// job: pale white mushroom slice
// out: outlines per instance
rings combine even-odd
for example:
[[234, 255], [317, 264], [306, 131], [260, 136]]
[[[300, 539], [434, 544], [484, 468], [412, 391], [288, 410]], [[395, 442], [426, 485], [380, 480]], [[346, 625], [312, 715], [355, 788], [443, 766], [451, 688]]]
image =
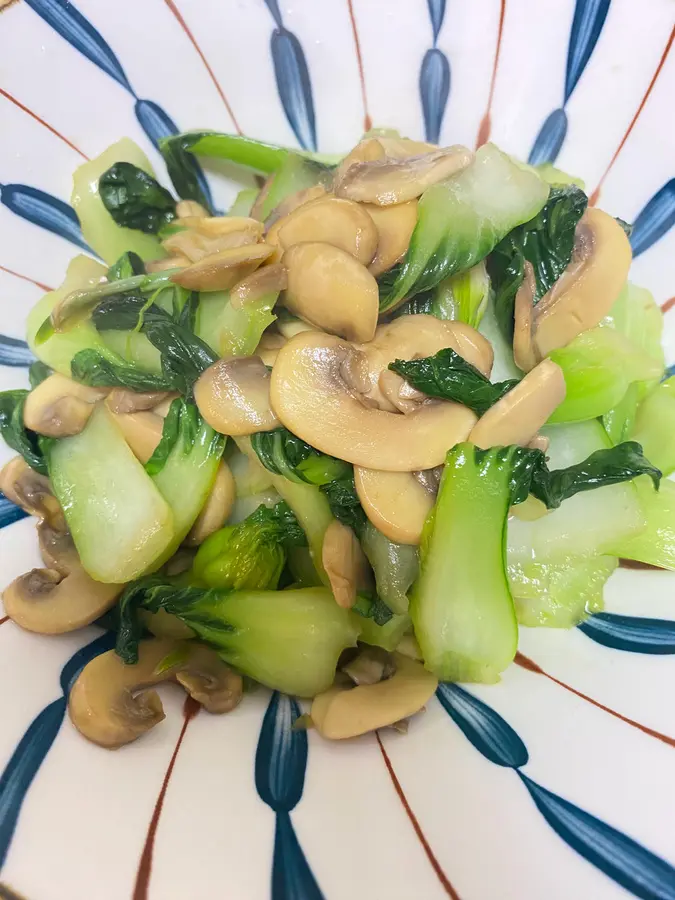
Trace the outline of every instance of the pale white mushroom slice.
[[534, 308], [534, 298], [536, 290], [536, 283], [532, 264], [527, 260], [524, 265], [524, 278], [516, 293], [514, 304], [514, 326], [513, 345], [514, 363], [523, 371], [528, 372], [536, 365], [537, 360], [532, 341], [532, 332]]
[[330, 739], [348, 739], [396, 723], [420, 711], [432, 697], [438, 685], [438, 679], [425, 669], [421, 663], [400, 654], [393, 653], [396, 672], [389, 678], [374, 684], [352, 687], [347, 684], [337, 684], [314, 698], [311, 710], [311, 719], [318, 732], [324, 737]]
[[[390, 395], [401, 394], [403, 379], [392, 372], [384, 376], [390, 363], [397, 359], [408, 360], [433, 356], [442, 349], [451, 348], [488, 377], [491, 370], [493, 358], [492, 346], [484, 336], [469, 326], [459, 322], [440, 320], [431, 315], [419, 314], [402, 316], [387, 324], [378, 326], [372, 341], [361, 346], [367, 362], [366, 368], [369, 387], [362, 388], [363, 393], [377, 404], [379, 408], [391, 411], [407, 409], [390, 399]], [[412, 394], [402, 400], [418, 400], [417, 394]]]
[[233, 308], [240, 309], [259, 300], [265, 296], [276, 293], [286, 289], [288, 281], [286, 267], [278, 263], [264, 266], [243, 279], [234, 286], [230, 293], [230, 303]]
[[325, 531], [322, 546], [322, 564], [328, 578], [330, 586], [337, 604], [344, 608], [351, 608], [355, 603], [358, 590], [367, 586], [370, 579], [370, 567], [361, 546], [352, 529], [334, 519]]
[[228, 464], [221, 460], [214, 483], [205, 504], [187, 536], [185, 543], [189, 546], [198, 546], [209, 536], [224, 525], [233, 508], [236, 497], [236, 490], [234, 478]]
[[150, 459], [161, 439], [163, 430], [163, 418], [155, 412], [144, 411], [129, 413], [112, 413], [112, 417], [122, 433], [128, 445], [138, 460], [144, 464]]
[[[277, 241], [282, 250], [287, 250], [295, 244], [310, 242], [321, 242], [330, 244], [348, 253], [364, 265], [368, 265], [373, 258], [378, 244], [378, 232], [373, 220], [363, 206], [352, 201], [331, 197], [327, 197], [303, 205], [275, 224], [274, 229]], [[267, 240], [274, 239], [271, 232]]]
[[188, 290], [203, 291], [227, 290], [250, 274], [272, 255], [274, 248], [263, 243], [259, 243], [226, 249], [206, 257], [175, 273], [172, 277], [172, 281]]
[[430, 186], [447, 179], [463, 170], [473, 161], [474, 155], [469, 149], [460, 144], [416, 156], [392, 160], [387, 158], [352, 163], [334, 183], [334, 195], [361, 202], [372, 203], [384, 206], [401, 203], [417, 198]]
[[289, 340], [282, 334], [275, 331], [268, 331], [263, 334], [259, 343], [255, 351], [255, 355], [259, 356], [267, 366], [272, 367], [281, 348]]
[[192, 200], [179, 200], [176, 205], [176, 216], [180, 219], [200, 217], [198, 218], [205, 218], [209, 216], [209, 214], [205, 207], [196, 201]]
[[434, 494], [425, 487], [412, 472], [396, 472], [371, 469], [355, 466], [354, 471], [355, 486], [359, 499], [368, 519], [378, 530], [395, 543], [419, 545], [423, 526], [434, 504]]
[[14, 580], [2, 593], [5, 611], [14, 622], [25, 630], [42, 634], [60, 634], [74, 631], [92, 623], [113, 606], [125, 585], [98, 582], [91, 578], [83, 568], [71, 537], [65, 529], [60, 530], [44, 522], [38, 528], [42, 556], [49, 568], [36, 568]]
[[283, 260], [288, 272], [288, 286], [285, 294], [284, 305], [292, 312], [311, 324], [323, 330], [356, 342], [366, 342], [372, 339], [375, 333], [379, 311], [379, 293], [376, 279], [352, 255], [330, 244], [319, 242], [308, 242], [290, 247], [284, 254]]
[[274, 209], [267, 218], [265, 222], [267, 229], [271, 228], [275, 223], [305, 204], [324, 197], [329, 196], [324, 185], [317, 184], [294, 193], [285, 198]]
[[278, 427], [279, 422], [270, 405], [270, 372], [259, 357], [233, 357], [219, 360], [204, 371], [194, 386], [195, 401], [204, 420], [218, 432], [232, 436], [244, 436]]
[[632, 258], [630, 243], [623, 229], [613, 217], [596, 208], [588, 208], [576, 229], [574, 250], [570, 264], [551, 290], [533, 307], [528, 308], [525, 299], [532, 287], [526, 286], [521, 296], [517, 295], [514, 316], [514, 354], [517, 364], [526, 370], [556, 349], [564, 347], [580, 334], [598, 325], [609, 312], [626, 281]]
[[378, 234], [378, 241], [375, 254], [368, 268], [371, 273], [376, 276], [388, 270], [402, 259], [408, 249], [411, 237], [417, 221], [417, 199], [391, 206], [379, 206], [375, 204], [362, 204], [376, 226]]
[[536, 366], [513, 388], [509, 391], [482, 416], [469, 435], [469, 441], [484, 449], [495, 446], [519, 445], [527, 446], [565, 397], [566, 388], [563, 370], [551, 360], [545, 359]]
[[80, 433], [86, 424], [97, 402], [107, 395], [109, 389], [92, 388], [79, 383], [60, 374], [54, 373], [44, 380], [28, 394], [24, 408], [24, 423], [26, 427], [38, 433], [51, 437], [64, 437]]
[[65, 529], [65, 523], [61, 508], [52, 491], [50, 482], [48, 478], [32, 469], [20, 455], [9, 460], [0, 471], [0, 491], [9, 500], [14, 503], [30, 515], [49, 522], [58, 528]]
[[445, 401], [427, 401], [418, 411], [405, 416], [365, 406], [347, 379], [352, 362], [359, 359], [360, 351], [347, 342], [330, 335], [308, 332], [296, 336], [280, 350], [273, 368], [270, 391], [271, 406], [282, 424], [305, 441], [323, 452], [363, 467], [402, 472], [431, 468], [442, 463], [449, 448], [466, 439], [476, 421], [476, 415], [465, 406]]
[[385, 159], [385, 152], [383, 146], [377, 138], [373, 137], [368, 137], [363, 139], [341, 160], [334, 173], [333, 182], [337, 184], [341, 183], [346, 173], [353, 164]]
[[171, 394], [165, 391], [139, 392], [117, 387], [112, 389], [106, 398], [106, 405], [112, 413], [131, 413], [152, 410], [168, 398], [175, 399], [179, 394]]
[[157, 692], [144, 689], [168, 681], [178, 681], [193, 698], [212, 713], [224, 713], [234, 708], [242, 698], [242, 677], [230, 670], [213, 650], [192, 642], [181, 643], [167, 639], [153, 638], [139, 643], [139, 661], [134, 665], [127, 665], [112, 650], [98, 656], [86, 665], [76, 680], [70, 693], [68, 707], [71, 720], [77, 729], [90, 741], [108, 749], [115, 749], [138, 738], [166, 718]]

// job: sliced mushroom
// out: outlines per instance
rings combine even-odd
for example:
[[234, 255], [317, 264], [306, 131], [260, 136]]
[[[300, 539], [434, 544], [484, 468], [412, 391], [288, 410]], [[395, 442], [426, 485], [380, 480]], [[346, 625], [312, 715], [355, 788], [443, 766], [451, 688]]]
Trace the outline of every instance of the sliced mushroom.
[[385, 156], [391, 159], [404, 159], [438, 151], [439, 147], [437, 145], [427, 142], [415, 141], [408, 138], [391, 137], [384, 135], [380, 135], [377, 139], [383, 149]]
[[3, 601], [6, 613], [17, 624], [26, 630], [42, 634], [59, 634], [71, 632], [90, 624], [113, 606], [124, 585], [104, 583], [93, 580], [83, 569], [78, 555], [67, 531], [55, 529], [43, 522], [39, 527], [40, 544], [43, 557], [50, 567], [45, 569], [36, 568], [14, 580], [3, 592]]
[[270, 406], [270, 372], [259, 357], [234, 357], [219, 360], [208, 368], [200, 377], [194, 387], [195, 400], [201, 414], [208, 424], [222, 434], [233, 436], [244, 436], [278, 427], [279, 422]]
[[447, 179], [463, 170], [473, 161], [474, 153], [459, 144], [417, 156], [392, 160], [387, 158], [352, 163], [334, 185], [334, 192], [336, 196], [367, 203], [372, 203], [383, 206], [401, 203], [417, 198], [431, 185]]
[[265, 244], [249, 244], [244, 246], [227, 249], [206, 257], [174, 274], [172, 281], [189, 290], [204, 291], [227, 290], [257, 269], [274, 252], [274, 248]]
[[548, 451], [550, 444], [550, 438], [544, 435], [539, 434], [535, 434], [533, 438], [530, 441], [527, 446], [533, 449], [538, 449], [545, 453]]
[[354, 737], [395, 723], [420, 711], [433, 695], [438, 685], [438, 679], [425, 669], [422, 664], [395, 652], [393, 659], [397, 669], [393, 676], [376, 684], [353, 687], [342, 684], [334, 686], [327, 691], [316, 696], [312, 704], [311, 717], [316, 728], [323, 737], [330, 739], [344, 739]]
[[364, 265], [368, 265], [372, 260], [378, 245], [378, 233], [373, 220], [362, 206], [349, 200], [327, 197], [303, 205], [287, 216], [277, 221], [268, 235], [268, 241], [277, 242], [283, 251], [299, 243], [318, 242], [328, 243], [348, 253]]
[[[429, 315], [420, 314], [403, 316], [390, 323], [378, 326], [373, 340], [361, 347], [367, 359], [367, 377], [371, 386], [363, 389], [364, 393], [382, 409], [388, 410], [411, 411], [414, 405], [405, 402], [419, 400], [417, 394], [403, 388], [404, 380], [392, 372], [386, 375], [390, 363], [397, 359], [407, 360], [431, 356], [446, 348], [453, 349], [488, 377], [490, 373], [493, 359], [493, 351], [490, 342], [470, 326], [455, 321], [443, 321]], [[400, 397], [403, 403], [397, 402]]]
[[386, 368], [380, 375], [378, 382], [378, 387], [388, 402], [398, 411], [405, 414], [416, 411], [425, 400], [427, 395], [413, 387], [399, 375]]
[[122, 432], [127, 443], [136, 457], [144, 464], [150, 459], [162, 436], [163, 426], [163, 419], [154, 412], [142, 412], [112, 414], [115, 421]]
[[278, 264], [271, 264], [259, 269], [239, 282], [232, 290], [230, 294], [230, 303], [233, 308], [238, 309], [242, 308], [248, 304], [254, 303], [263, 297], [287, 289], [287, 274], [285, 266]]
[[204, 506], [187, 536], [185, 543], [190, 546], [196, 546], [202, 543], [206, 538], [224, 525], [232, 510], [236, 497], [236, 490], [234, 478], [226, 462], [221, 462], [219, 466], [214, 484]]
[[466, 439], [476, 420], [475, 414], [464, 406], [446, 401], [427, 401], [418, 411], [406, 416], [366, 407], [345, 377], [361, 357], [358, 349], [336, 337], [315, 332], [308, 332], [296, 336], [280, 350], [272, 372], [270, 395], [272, 408], [282, 423], [295, 434], [321, 451], [363, 467], [406, 472], [433, 467], [442, 463], [449, 448]]
[[516, 293], [514, 304], [514, 327], [513, 344], [514, 362], [522, 371], [529, 372], [537, 363], [536, 355], [532, 342], [532, 330], [536, 284], [533, 267], [527, 260], [524, 264], [524, 278]]
[[202, 218], [185, 219], [181, 222], [189, 227], [168, 236], [163, 241], [163, 246], [170, 254], [187, 257], [191, 262], [196, 262], [206, 257], [227, 249], [254, 244], [262, 237], [263, 229], [262, 223], [252, 218], [236, 217], [208, 217]]
[[138, 664], [126, 665], [112, 650], [98, 656], [86, 665], [74, 684], [69, 697], [69, 714], [74, 725], [86, 738], [102, 747], [115, 749], [133, 741], [164, 719], [163, 707], [156, 692], [143, 689], [167, 681], [178, 681], [190, 695], [212, 713], [227, 713], [240, 702], [242, 695], [242, 678], [225, 665], [215, 652], [201, 645], [154, 638], [140, 642]]
[[174, 399], [178, 395], [160, 391], [150, 392], [138, 392], [122, 388], [113, 388], [106, 398], [106, 405], [111, 412], [125, 414], [151, 410], [168, 398]]
[[[631, 247], [625, 232], [615, 219], [597, 208], [588, 208], [577, 227], [572, 259], [566, 270], [553, 287], [533, 308], [526, 308], [525, 291], [515, 311], [514, 354], [526, 370], [555, 350], [565, 346], [581, 333], [598, 325], [608, 313], [625, 283], [632, 259]], [[527, 341], [529, 316], [529, 344]]]
[[280, 202], [270, 214], [266, 220], [266, 225], [269, 229], [280, 219], [287, 216], [295, 210], [307, 203], [327, 196], [326, 188], [322, 185], [317, 184], [311, 187], [303, 189], [290, 195]]
[[314, 326], [309, 324], [301, 319], [294, 317], [289, 314], [278, 318], [276, 325], [285, 343], [297, 334], [314, 331], [318, 329]]
[[229, 235], [245, 235], [254, 240], [260, 239], [264, 231], [264, 225], [254, 218], [241, 216], [220, 216], [214, 217], [209, 216], [205, 217], [198, 217], [189, 221], [189, 228], [206, 237], [221, 237]]
[[49, 522], [56, 528], [65, 528], [62, 510], [52, 491], [49, 479], [31, 469], [22, 457], [18, 456], [11, 459], [0, 471], [0, 490], [8, 500], [14, 503], [30, 515]]
[[264, 333], [255, 351], [255, 355], [259, 356], [266, 366], [272, 367], [275, 361], [279, 351], [287, 342], [287, 338], [282, 334], [274, 331], [269, 331]]
[[434, 504], [434, 494], [425, 488], [412, 472], [397, 472], [372, 469], [354, 466], [354, 476], [357, 494], [365, 512], [371, 523], [388, 538], [395, 543], [419, 545], [423, 526]]
[[505, 446], [514, 444], [526, 447], [553, 412], [565, 398], [566, 388], [563, 370], [550, 359], [545, 359], [534, 368], [513, 388], [509, 391], [482, 416], [471, 432], [469, 440], [478, 447], [485, 449], [495, 446]]
[[28, 394], [24, 409], [24, 423], [29, 429], [50, 437], [62, 437], [78, 434], [83, 430], [94, 408], [95, 403], [107, 395], [108, 390], [88, 387], [55, 372], [44, 380]]
[[191, 260], [184, 256], [173, 256], [162, 259], [149, 261], [145, 265], [147, 274], [151, 274], [164, 271], [187, 267], [191, 264]]
[[344, 608], [351, 608], [355, 602], [358, 589], [368, 587], [370, 580], [370, 567], [361, 546], [352, 529], [334, 519], [325, 531], [322, 548], [322, 565], [328, 577], [331, 589], [338, 605]]
[[383, 146], [377, 138], [369, 137], [362, 140], [341, 160], [335, 171], [333, 180], [334, 184], [340, 184], [344, 178], [348, 170], [357, 163], [368, 162], [385, 159], [385, 152]]
[[374, 204], [363, 204], [364, 208], [375, 224], [378, 234], [378, 241], [376, 251], [368, 270], [375, 276], [387, 271], [403, 258], [408, 248], [412, 234], [417, 222], [417, 200], [411, 200], [407, 202], [385, 207]]
[[207, 217], [209, 215], [207, 210], [201, 204], [196, 201], [190, 200], [180, 200], [176, 205], [176, 216], [181, 219], [198, 217], [203, 218]]
[[392, 676], [396, 672], [396, 667], [389, 652], [375, 646], [364, 646], [356, 656], [341, 667], [341, 671], [345, 673], [356, 686], [376, 684]]
[[379, 294], [377, 282], [367, 269], [348, 253], [330, 244], [318, 242], [308, 242], [290, 247], [284, 254], [283, 261], [288, 271], [288, 286], [285, 296], [284, 303], [288, 309], [311, 324], [331, 333], [359, 342], [368, 342], [374, 337], [379, 311]]

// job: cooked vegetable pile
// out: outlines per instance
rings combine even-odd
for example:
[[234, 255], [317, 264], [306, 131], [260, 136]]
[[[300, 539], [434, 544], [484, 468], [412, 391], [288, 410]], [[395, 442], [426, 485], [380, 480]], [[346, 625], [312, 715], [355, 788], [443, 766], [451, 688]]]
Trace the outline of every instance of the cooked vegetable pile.
[[[73, 200], [87, 241], [106, 264], [81, 255], [72, 261], [62, 287], [44, 296], [28, 316], [28, 341], [38, 360], [31, 368], [31, 389], [0, 393], [0, 432], [17, 454], [0, 473], [0, 490], [36, 518], [44, 566], [16, 579], [4, 592], [5, 611], [19, 626], [38, 633], [58, 635], [96, 622], [116, 632], [116, 649], [85, 666], [70, 695], [70, 718], [87, 738], [111, 749], [130, 742], [163, 718], [161, 702], [148, 686], [172, 679], [211, 712], [228, 712], [241, 700], [246, 679], [314, 701], [302, 723], [333, 739], [401, 723], [424, 706], [441, 680], [495, 682], [516, 656], [519, 624], [570, 627], [601, 607], [603, 586], [621, 558], [675, 569], [675, 486], [661, 477], [675, 471], [675, 379], [664, 379], [660, 312], [649, 293], [629, 283], [629, 225], [589, 205], [580, 183], [556, 169], [524, 165], [489, 143], [474, 153], [463, 146], [440, 148], [376, 130], [336, 162], [223, 133], [197, 133], [168, 138], [162, 148], [176, 195], [160, 185], [143, 153], [126, 138], [75, 172]], [[261, 190], [243, 190], [226, 216], [210, 209], [195, 173], [195, 154], [226, 159], [266, 177]]]

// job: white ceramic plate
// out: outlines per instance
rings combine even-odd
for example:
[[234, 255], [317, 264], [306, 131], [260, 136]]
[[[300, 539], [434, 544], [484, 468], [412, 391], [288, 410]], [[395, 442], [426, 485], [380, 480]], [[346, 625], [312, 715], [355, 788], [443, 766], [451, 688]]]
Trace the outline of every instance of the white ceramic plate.
[[[167, 720], [141, 741], [113, 754], [80, 739], [64, 716], [66, 694], [77, 671], [106, 642], [95, 629], [58, 638], [41, 638], [0, 620], [0, 896], [45, 900], [207, 900], [215, 896], [248, 900], [309, 900], [366, 897], [376, 900], [614, 898], [675, 898], [675, 580], [664, 572], [620, 571], [606, 588], [607, 615], [585, 631], [521, 630], [522, 657], [497, 686], [445, 687], [405, 737], [389, 732], [337, 746], [289, 728], [296, 702], [260, 691], [228, 717], [193, 716], [176, 691], [163, 694]], [[25, 385], [30, 355], [21, 340], [25, 313], [46, 287], [58, 284], [81, 239], [69, 202], [72, 169], [125, 134], [138, 141], [164, 171], [152, 141], [174, 127], [236, 130], [281, 143], [338, 151], [352, 145], [371, 122], [446, 144], [491, 139], [522, 158], [549, 160], [582, 177], [604, 209], [635, 223], [633, 278], [664, 304], [675, 291], [674, 97], [673, 0], [463, 0], [294, 0], [77, 0], [0, 0], [0, 389]], [[0, 499], [0, 578], [3, 585], [38, 562], [33, 525]], [[220, 173], [207, 173], [216, 202], [225, 208], [234, 188]], [[675, 323], [665, 319], [668, 363], [675, 361]]]

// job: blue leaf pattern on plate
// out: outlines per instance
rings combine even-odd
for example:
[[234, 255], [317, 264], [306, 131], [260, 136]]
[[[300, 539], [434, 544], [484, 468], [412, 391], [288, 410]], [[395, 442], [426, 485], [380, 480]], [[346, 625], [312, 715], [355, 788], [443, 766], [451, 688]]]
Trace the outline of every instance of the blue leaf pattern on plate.
[[297, 701], [275, 691], [271, 698], [263, 719], [255, 759], [255, 783], [259, 796], [277, 815], [272, 875], [272, 900], [321, 900], [322, 896], [296, 837], [289, 814], [302, 797], [308, 752], [307, 732], [303, 730], [293, 730], [292, 725], [301, 712]]
[[597, 643], [615, 649], [637, 653], [662, 655], [675, 654], [675, 621], [652, 618], [604, 613], [597, 613], [578, 626], [581, 631]]
[[271, 894], [272, 900], [323, 900], [323, 895], [311, 871], [295, 833], [289, 814], [283, 812], [278, 814], [276, 819]]
[[21, 519], [27, 517], [28, 514], [9, 500], [0, 492], [0, 529], [1, 529]]
[[175, 123], [159, 105], [152, 101], [143, 99], [138, 99], [135, 104], [135, 113], [138, 121], [148, 137], [157, 148], [160, 139], [178, 133], [179, 129]]
[[26, 342], [24, 341], [0, 334], [0, 365], [15, 367], [28, 367], [35, 359]]
[[436, 44], [444, 19], [446, 4], [446, 0], [427, 0], [428, 10], [432, 25], [434, 46]]
[[564, 841], [578, 853], [624, 888], [643, 900], [675, 900], [675, 868], [632, 839], [595, 817], [539, 785], [520, 772], [519, 776], [527, 788], [538, 809], [549, 824]]
[[4, 862], [10, 846], [22, 805], [32, 782], [49, 751], [59, 731], [65, 715], [68, 694], [77, 676], [90, 660], [114, 646], [114, 634], [105, 633], [75, 653], [62, 669], [60, 680], [63, 696], [49, 704], [33, 721], [17, 746], [0, 778], [0, 870]]
[[450, 89], [450, 66], [448, 60], [443, 52], [436, 48], [432, 48], [425, 53], [421, 67], [419, 84], [425, 127], [425, 136], [427, 141], [438, 143], [442, 124]]
[[31, 8], [68, 42], [76, 49], [133, 95], [133, 91], [125, 73], [113, 51], [100, 34], [76, 8], [69, 0], [26, 0], [27, 5]]
[[93, 253], [84, 240], [76, 213], [68, 204], [53, 196], [35, 188], [19, 184], [0, 185], [0, 202], [14, 213], [34, 224], [66, 239], [88, 252]]
[[611, 0], [577, 0], [570, 36], [567, 59], [564, 102], [569, 99], [590, 58], [605, 23]]
[[278, 91], [286, 117], [298, 141], [303, 148], [317, 150], [315, 115], [310, 78], [303, 50], [296, 36], [281, 26], [273, 31], [271, 42], [271, 49]]
[[564, 109], [560, 108], [555, 110], [548, 116], [541, 129], [529, 154], [528, 161], [531, 165], [537, 165], [546, 162], [553, 162], [559, 153], [567, 132], [567, 116]]
[[265, 0], [265, 3], [269, 10], [275, 22], [280, 29], [283, 25], [281, 14], [279, 9], [277, 0]]
[[528, 761], [528, 753], [524, 743], [513, 729], [498, 713], [464, 689], [455, 684], [443, 683], [438, 686], [436, 694], [441, 704], [473, 745], [486, 759], [500, 766], [515, 768], [525, 765]]
[[650, 199], [634, 221], [632, 234], [630, 239], [634, 257], [638, 256], [650, 247], [675, 225], [675, 177], [669, 181]]
[[275, 691], [270, 701], [263, 720], [255, 759], [255, 780], [257, 790], [262, 800], [276, 812], [290, 812], [298, 803], [302, 795], [308, 750], [307, 733], [303, 730], [292, 731], [292, 724], [301, 714], [297, 701]]

